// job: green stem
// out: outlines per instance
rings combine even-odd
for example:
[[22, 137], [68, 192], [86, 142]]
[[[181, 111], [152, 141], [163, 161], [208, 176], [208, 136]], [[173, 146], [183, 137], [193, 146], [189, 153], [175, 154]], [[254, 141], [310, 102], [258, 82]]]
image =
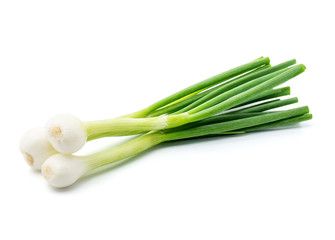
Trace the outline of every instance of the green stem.
[[81, 157], [86, 163], [89, 169], [90, 170], [128, 158], [146, 150], [162, 142], [186, 139], [197, 137], [217, 135], [236, 134], [247, 132], [257, 131], [272, 128], [285, 126], [312, 119], [312, 114], [307, 114], [308, 110], [308, 107], [302, 107], [281, 112], [260, 116], [256, 116], [245, 119], [235, 120], [227, 122], [207, 125], [206, 126], [198, 127], [187, 130], [168, 133], [164, 133], [164, 131], [151, 133], [142, 135], [116, 147], [86, 156]]
[[[305, 71], [305, 65], [300, 64], [295, 66], [276, 76], [251, 88], [247, 87], [246, 90], [242, 88], [241, 93], [237, 94], [222, 102], [218, 104], [211, 107], [205, 109], [201, 111], [190, 115], [188, 121], [192, 122], [204, 119], [224, 111], [241, 104], [242, 103], [248, 101], [261, 92], [271, 89], [279, 85], [300, 74]], [[243, 85], [247, 85], [251, 83], [247, 83]]]
[[107, 164], [113, 163], [132, 156], [144, 151], [164, 141], [164, 138], [162, 134], [154, 133], [149, 134], [145, 134], [135, 138], [125, 143], [115, 147], [96, 153], [83, 157], [90, 171], [91, 170], [103, 166]]
[[283, 96], [290, 95], [290, 87], [282, 87], [284, 88], [271, 89], [260, 93], [254, 96], [251, 100], [241, 104], [233, 108], [235, 108], [240, 107], [246, 105], [257, 102], [274, 98]]
[[312, 114], [306, 114], [296, 117], [294, 117], [278, 121], [260, 125], [242, 129], [240, 129], [240, 131], [249, 132], [259, 131], [268, 129], [282, 127], [291, 125], [304, 121], [311, 120], [312, 118]]
[[124, 136], [137, 134], [142, 132], [146, 132], [155, 130], [159, 130], [165, 128], [167, 124], [167, 116], [158, 116], [160, 117], [142, 118], [119, 118], [104, 120], [84, 122], [84, 126], [86, 129], [87, 136], [89, 141], [97, 138], [100, 136]]
[[[229, 113], [225, 113], [207, 118], [200, 121], [190, 123], [174, 128], [167, 129], [166, 132], [173, 132], [188, 129], [193, 127], [227, 121], [245, 118], [253, 116], [256, 116], [264, 114], [262, 111], [264, 111], [295, 103], [299, 101], [296, 97], [284, 100], [279, 100], [279, 99], [267, 102], [240, 110]], [[119, 132], [115, 130], [111, 129], [113, 131], [105, 132], [105, 127], [101, 125], [101, 129], [98, 134], [96, 129], [94, 129], [95, 134], [90, 134], [88, 140], [89, 141], [104, 137], [117, 136], [133, 135], [138, 134], [142, 134], [148, 132], [148, 131], [122, 131]], [[93, 130], [92, 128], [89, 129]], [[110, 127], [110, 122], [109, 125]]]
[[[302, 65], [297, 65], [266, 81], [261, 83], [259, 79], [254, 80], [237, 87], [241, 93], [235, 92], [236, 88], [231, 90], [236, 94], [228, 99], [213, 106], [205, 109], [199, 112], [188, 114], [190, 113], [185, 113], [174, 115], [165, 115], [157, 117], [143, 118], [120, 118], [98, 121], [93, 121], [84, 123], [87, 132], [88, 140], [93, 140], [100, 136], [105, 136], [106, 132], [110, 136], [122, 136], [136, 134], [143, 132], [165, 129], [176, 127], [192, 122], [198, 121], [209, 117], [234, 107], [250, 100], [260, 93], [268, 90], [296, 76], [304, 71], [305, 67]], [[251, 85], [254, 81], [259, 84], [250, 88]]]
[[281, 107], [287, 105], [291, 104], [296, 103], [298, 102], [298, 98], [294, 97], [295, 98], [291, 98], [283, 100], [278, 99], [263, 103], [253, 106], [236, 111], [238, 113], [243, 113], [258, 112], [262, 112], [267, 110]]
[[196, 113], [211, 107], [240, 93], [258, 85], [286, 71], [285, 69], [281, 70], [277, 71], [279, 72], [272, 73], [262, 77], [258, 78], [239, 86], [221, 94], [196, 107], [192, 109], [187, 113], [191, 114]]
[[[165, 117], [160, 117], [153, 121], [154, 118], [134, 119], [119, 119], [116, 123], [115, 120], [87, 122], [86, 127], [88, 135], [88, 141], [89, 141], [104, 137], [117, 136], [123, 136], [141, 134], [153, 130], [158, 130], [162, 128], [163, 118]], [[169, 132], [182, 130], [197, 126], [238, 119], [265, 114], [261, 112], [290, 104], [296, 103], [298, 101], [297, 97], [284, 100], [277, 100], [264, 103], [254, 106], [243, 109], [239, 111], [235, 111], [230, 113], [226, 113], [210, 117], [199, 121], [186, 124], [175, 128], [171, 128], [166, 131], [170, 131]], [[139, 122], [137, 126], [132, 126], [135, 122]], [[141, 130], [141, 125], [145, 124]], [[142, 121], [147, 121], [146, 124]], [[122, 121], [126, 120], [126, 122]]]
[[[239, 77], [222, 85], [218, 87], [201, 98], [195, 101], [191, 104], [183, 108], [176, 112], [176, 114], [186, 112], [191, 110], [196, 112], [205, 108], [210, 104], [213, 105], [226, 99], [235, 94], [233, 90], [226, 94], [226, 92], [250, 81], [255, 79], [259, 79], [261, 81], [265, 81], [275, 76], [284, 71], [288, 67], [296, 63], [296, 59], [293, 59], [275, 66], [260, 70], [244, 76]], [[197, 107], [206, 102], [208, 103], [201, 107]], [[237, 88], [236, 91], [240, 91]]]
[[308, 106], [277, 112], [271, 113], [235, 120], [214, 124], [196, 127], [190, 129], [174, 132], [166, 133], [165, 136], [168, 140], [174, 140], [184, 138], [197, 137], [205, 135], [213, 134], [217, 134], [223, 132], [227, 132], [237, 130], [244, 128], [255, 126], [284, 119], [293, 117], [305, 114], [309, 112]]
[[[197, 94], [194, 95], [180, 101], [176, 103], [158, 109], [147, 115], [147, 117], [154, 117], [159, 116], [164, 114], [168, 114], [175, 113], [185, 107], [193, 103], [199, 99], [210, 93], [214, 91], [221, 86], [219, 83], [218, 85], [209, 89], [207, 88]], [[252, 71], [242, 75], [244, 77], [248, 75], [253, 74], [255, 73], [271, 67], [270, 63], [269, 65], [262, 66], [253, 70]], [[231, 80], [232, 81], [236, 79]]]
[[268, 57], [265, 58], [260, 58], [246, 64], [239, 66], [207, 79], [197, 83], [165, 98], [138, 112], [128, 115], [128, 117], [145, 117], [150, 113], [175, 101], [197, 91], [213, 86], [221, 82], [225, 81], [242, 74], [264, 65], [271, 63]]
[[[199, 99], [210, 93], [214, 91], [221, 86], [220, 84], [216, 86], [209, 89], [205, 89], [205, 90], [195, 95], [189, 97], [181, 101], [174, 104], [170, 105], [167, 106], [154, 111], [155, 112], [150, 113], [147, 117], [152, 117], [159, 116], [164, 114], [168, 114], [175, 113], [185, 107], [193, 103]], [[251, 72], [245, 74], [242, 76], [246, 76], [263, 70], [271, 67], [270, 63], [267, 65], [263, 66], [251, 71]], [[231, 80], [232, 81], [236, 79]]]
[[251, 127], [234, 130], [235, 131], [219, 132], [210, 134], [206, 134], [199, 136], [197, 135], [193, 137], [192, 136], [187, 138], [173, 139], [176, 140], [181, 140], [199, 137], [208, 137], [218, 135], [239, 134], [266, 130], [276, 128], [285, 127], [305, 121], [311, 120], [312, 118], [312, 114], [307, 113], [296, 117], [293, 117], [285, 119], [272, 122]]
[[163, 108], [157, 110], [153, 112], [148, 115], [150, 117], [154, 117], [159, 116], [164, 114], [168, 114], [176, 111], [186, 106], [199, 99], [207, 94], [207, 90], [203, 92], [199, 93], [181, 101]]
[[245, 118], [261, 115], [265, 113], [237, 113], [233, 112], [235, 113], [226, 113], [214, 116], [195, 122], [190, 123], [177, 127], [164, 130], [163, 129], [164, 133], [176, 132], [201, 126], [218, 123]]

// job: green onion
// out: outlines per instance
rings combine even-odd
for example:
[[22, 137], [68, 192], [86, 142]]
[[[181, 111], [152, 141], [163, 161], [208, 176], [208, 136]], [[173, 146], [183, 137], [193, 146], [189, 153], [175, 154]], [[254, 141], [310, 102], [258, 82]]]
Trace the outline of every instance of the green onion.
[[211, 134], [216, 134], [219, 132], [224, 132], [231, 131], [253, 126], [267, 123], [272, 122], [283, 119], [297, 116], [302, 115], [309, 112], [308, 106], [302, 107], [273, 113], [263, 114], [256, 116], [234, 120], [225, 122], [196, 127], [189, 129], [175, 132], [167, 133], [169, 140], [179, 139], [182, 135], [182, 138], [188, 138], [201, 136]]
[[146, 117], [150, 113], [175, 101], [188, 95], [198, 91], [215, 85], [252, 70], [261, 66], [266, 65], [270, 63], [270, 59], [268, 57], [264, 58], [262, 57], [248, 63], [219, 74], [188, 87], [159, 101], [140, 111], [126, 116], [131, 117]]
[[298, 102], [298, 100], [295, 96], [294, 98], [291, 98], [283, 100], [278, 99], [270, 101], [253, 106], [243, 109], [236, 111], [240, 113], [253, 112], [262, 112], [271, 109], [280, 107]]
[[[310, 119], [311, 115], [306, 115], [309, 111], [308, 107], [302, 107], [294, 109], [261, 115], [219, 123], [205, 125], [179, 131], [171, 131], [171, 130], [148, 133], [140, 136], [116, 147], [86, 156], [77, 156], [65, 154], [56, 154], [47, 159], [43, 165], [41, 170], [44, 177], [52, 186], [60, 188], [70, 186], [88, 172], [102, 166], [122, 160], [144, 151], [162, 142], [198, 137], [215, 135], [240, 133], [249, 131], [253, 131], [261, 129], [266, 129], [270, 127], [278, 127]], [[286, 119], [286, 122], [277, 122]], [[263, 125], [272, 123], [272, 125]], [[294, 117], [300, 117], [299, 119]]]
[[[188, 110], [184, 107], [186, 107], [195, 102], [201, 98], [202, 98], [215, 92], [220, 88], [223, 86], [221, 85], [230, 84], [233, 80], [234, 82], [237, 80], [241, 78], [247, 79], [245, 78], [251, 79], [252, 77], [256, 77], [258, 76], [254, 73], [259, 73], [261, 70], [263, 75], [267, 74], [263, 70], [271, 67], [271, 65], [269, 64], [262, 67], [260, 67], [237, 78], [233, 78], [233, 79], [226, 83], [220, 84], [212, 88], [208, 89], [208, 88], [203, 91], [199, 93], [182, 100], [182, 101], [167, 106], [154, 111], [147, 116], [152, 117], [159, 116], [163, 114], [167, 114], [181, 112], [185, 112], [179, 110], [183, 109]], [[205, 101], [200, 101], [203, 102]]]
[[[213, 105], [226, 99], [236, 94], [235, 93], [240, 91], [240, 88], [237, 87], [254, 79], [258, 79], [258, 81], [253, 80], [253, 84], [247, 86], [252, 86], [260, 82], [268, 80], [282, 72], [288, 67], [296, 63], [295, 59], [292, 60], [288, 61], [272, 67], [261, 70], [245, 76], [240, 77], [220, 86], [213, 91], [211, 91], [203, 97], [194, 102], [186, 107], [176, 112], [177, 113], [182, 113], [191, 110], [195, 112], [199, 110], [196, 107], [206, 102], [205, 109], [207, 105], [208, 107], [209, 100]], [[234, 89], [232, 92], [228, 90]], [[203, 107], [199, 109], [204, 109], [204, 107]]]
[[[40, 169], [45, 179], [54, 187], [66, 187], [71, 185], [87, 173], [95, 169], [133, 156], [163, 142], [221, 135], [242, 134], [275, 128], [284, 127], [311, 119], [312, 117], [307, 106], [278, 111], [268, 111], [270, 110], [298, 102], [298, 98], [278, 99], [278, 97], [290, 95], [290, 87], [275, 88], [305, 71], [305, 66], [301, 64], [295, 65], [295, 59], [271, 67], [269, 58], [260, 58], [222, 73], [195, 84], [165, 98], [139, 111], [113, 119], [93, 121], [82, 121], [72, 115], [64, 114], [53, 117], [47, 123], [44, 129], [33, 129], [24, 134], [20, 142], [20, 149], [27, 163], [35, 169]], [[139, 136], [127, 142], [113, 148], [85, 156], [70, 155], [82, 148], [86, 142], [104, 137], [134, 135], [139, 134]]]
[[232, 69], [193, 85], [166, 98], [157, 102], [138, 112], [121, 117], [113, 119], [98, 121], [83, 122], [71, 115], [59, 115], [54, 117], [47, 122], [46, 129], [47, 139], [57, 151], [64, 153], [72, 153], [77, 151], [83, 147], [86, 142], [100, 137], [109, 136], [120, 136], [137, 134], [142, 132], [162, 129], [172, 127], [186, 123], [188, 114], [180, 114], [169, 118], [169, 116], [145, 117], [150, 113], [158, 109], [173, 103], [179, 100], [189, 96], [197, 92], [206, 89], [242, 74], [251, 75], [247, 73], [253, 70], [269, 64], [269, 58], [260, 58], [251, 62]]
[[[245, 102], [249, 101], [255, 97], [259, 93], [273, 88], [283, 83], [300, 74], [305, 71], [305, 66], [301, 64], [295, 66], [272, 78], [264, 82], [259, 81], [259, 79], [253, 80], [259, 84], [250, 88], [253, 84], [250, 82], [240, 86], [240, 93], [239, 93], [220, 103], [213, 106], [212, 107], [210, 102], [209, 108], [204, 108], [208, 106], [201, 106], [202, 111], [191, 114], [188, 120], [189, 122], [196, 121], [200, 120], [219, 113], [241, 104]], [[203, 105], [207, 105], [205, 102]]]
[[[120, 136], [136, 134], [147, 131], [153, 131], [175, 127], [204, 119], [254, 99], [257, 96], [262, 95], [264, 91], [270, 90], [275, 87], [298, 75], [304, 71], [305, 67], [301, 64], [287, 69], [282, 69], [276, 72], [260, 77], [229, 90], [186, 112], [180, 114], [164, 115], [156, 117], [141, 118], [127, 117], [123, 117], [106, 120], [83, 122], [76, 118], [70, 115], [63, 115], [57, 116], [50, 120], [46, 125], [47, 139], [57, 151], [64, 153], [72, 153], [77, 151], [84, 146], [87, 141], [103, 136], [109, 135]], [[163, 103], [168, 104], [195, 91], [216, 83], [220, 80], [237, 75], [246, 70], [250, 70], [251, 67], [258, 67], [262, 64], [266, 64], [268, 62], [257, 60], [253, 62], [234, 69], [194, 85], [167, 98], [154, 105], [159, 108]]]
[[298, 123], [304, 121], [311, 120], [312, 118], [312, 114], [305, 114], [303, 115], [286, 119], [278, 121], [268, 123], [256, 126], [250, 127], [244, 129], [240, 129], [240, 131], [249, 132], [259, 131], [268, 129], [282, 127], [287, 126]]
[[290, 87], [282, 87], [284, 88], [280, 88], [268, 90], [256, 95], [248, 101], [236, 106], [232, 109], [239, 107], [247, 105], [253, 103], [261, 101], [279, 97], [283, 96], [290, 95]]

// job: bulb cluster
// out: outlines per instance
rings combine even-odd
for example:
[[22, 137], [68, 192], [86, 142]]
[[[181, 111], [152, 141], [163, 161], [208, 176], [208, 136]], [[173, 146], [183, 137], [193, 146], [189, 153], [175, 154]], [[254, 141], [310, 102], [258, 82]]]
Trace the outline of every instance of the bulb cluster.
[[44, 128], [37, 128], [27, 131], [21, 138], [19, 146], [21, 152], [28, 165], [37, 170], [41, 170], [42, 174], [53, 187], [64, 187], [72, 184], [75, 180], [77, 175], [83, 175], [86, 170], [85, 165], [72, 154], [82, 148], [86, 142], [87, 136], [85, 128], [80, 120], [69, 114], [61, 114], [50, 119]]

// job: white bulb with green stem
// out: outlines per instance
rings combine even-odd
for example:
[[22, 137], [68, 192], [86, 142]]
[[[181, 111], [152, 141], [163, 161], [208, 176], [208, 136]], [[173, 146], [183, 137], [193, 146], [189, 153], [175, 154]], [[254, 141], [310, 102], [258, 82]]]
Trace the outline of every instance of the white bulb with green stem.
[[268, 91], [303, 72], [305, 68], [303, 65], [298, 65], [288, 69], [280, 69], [290, 64], [294, 64], [295, 60], [292, 60], [273, 67], [276, 71], [252, 80], [229, 90], [210, 99], [188, 111], [183, 113], [163, 115], [155, 117], [138, 118], [130, 117], [122, 117], [113, 119], [96, 121], [83, 122], [76, 118], [70, 115], [60, 115], [49, 120], [46, 126], [47, 138], [57, 151], [64, 153], [73, 153], [79, 150], [88, 141], [98, 138], [108, 136], [119, 136], [139, 134], [145, 132], [171, 128], [183, 125], [187, 123], [201, 120], [209, 117], [254, 99], [258, 96], [261, 97], [264, 91]]
[[279, 127], [311, 119], [308, 107], [302, 107], [294, 109], [265, 114], [256, 115], [253, 113], [239, 113], [235, 116], [230, 116], [230, 121], [222, 120], [228, 117], [225, 113], [222, 117], [215, 116], [209, 125], [207, 119], [202, 122], [194, 123], [190, 126], [182, 126], [178, 129], [173, 129], [145, 134], [113, 148], [89, 155], [85, 156], [76, 156], [62, 153], [54, 155], [47, 159], [44, 163], [41, 170], [42, 174], [51, 186], [58, 188], [70, 186], [90, 171], [105, 165], [113, 163], [127, 158], [137, 154], [163, 142], [203, 136], [219, 135], [224, 134], [241, 133], [265, 129], [273, 127]]
[[48, 121], [45, 128], [46, 135], [48, 140], [58, 152], [69, 154], [76, 152], [84, 146], [86, 142], [103, 136], [107, 133], [116, 136], [132, 135], [149, 131], [162, 129], [167, 126], [167, 116], [163, 116], [148, 118], [118, 118], [106, 120], [84, 122], [69, 114], [62, 114], [55, 116]]
[[[259, 73], [256, 73], [258, 69], [269, 65], [270, 59], [262, 57], [253, 61], [224, 72], [193, 85], [157, 102], [142, 110], [122, 117], [108, 120], [84, 122], [73, 116], [65, 114], [56, 116], [49, 120], [46, 125], [46, 130], [47, 138], [56, 150], [63, 153], [74, 153], [83, 147], [86, 141], [108, 136], [117, 136], [132, 135], [149, 131], [163, 129], [166, 127], [172, 127], [186, 123], [187, 114], [181, 114], [177, 116], [160, 116], [148, 118], [149, 114], [155, 111], [182, 99], [191, 96], [195, 93], [209, 88], [242, 74], [248, 75], [250, 79], [254, 77], [260, 76], [268, 73], [268, 71]], [[247, 74], [251, 71], [256, 69], [255, 73]], [[269, 72], [276, 70], [272, 68]]]

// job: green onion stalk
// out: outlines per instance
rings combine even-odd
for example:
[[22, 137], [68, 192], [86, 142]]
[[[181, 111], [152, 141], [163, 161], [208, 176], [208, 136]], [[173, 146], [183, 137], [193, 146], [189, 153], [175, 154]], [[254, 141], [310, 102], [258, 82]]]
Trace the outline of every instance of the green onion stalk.
[[242, 134], [250, 132], [264, 130], [277, 127], [281, 127], [297, 123], [311, 119], [313, 115], [309, 114], [309, 110], [306, 106], [288, 110], [265, 113], [264, 114], [258, 113], [243, 112], [237, 113], [223, 114], [186, 125], [173, 128], [146, 133], [127, 142], [118, 146], [86, 156], [78, 156], [62, 153], [56, 154], [48, 158], [44, 163], [41, 170], [44, 177], [51, 186], [59, 188], [70, 186], [89, 172], [100, 167], [123, 160], [142, 152], [154, 146], [164, 142], [202, 137], [232, 134]]
[[83, 122], [71, 115], [59, 115], [49, 120], [45, 128], [32, 129], [26, 132], [22, 137], [20, 143], [20, 149], [27, 163], [33, 168], [39, 170], [46, 159], [59, 151], [65, 153], [71, 153], [78, 150], [87, 142], [102, 137], [124, 135], [130, 135], [142, 133], [161, 128], [166, 125], [166, 117], [158, 117], [158, 116], [170, 114], [166, 111], [177, 111], [191, 103], [196, 99], [199, 99], [213, 91], [223, 84], [241, 79], [245, 81], [277, 70], [272, 68], [267, 70], [270, 66], [268, 58], [261, 58], [220, 74], [196, 84], [166, 98], [138, 112], [111, 120]]
[[[84, 122], [73, 116], [69, 115], [58, 115], [48, 121], [45, 128], [47, 139], [56, 150], [63, 153], [74, 153], [83, 147], [86, 142], [95, 139], [108, 136], [121, 136], [132, 135], [151, 131], [155, 131], [177, 127], [185, 124], [201, 120], [246, 103], [252, 101], [273, 95], [273, 91], [275, 87], [302, 73], [305, 69], [304, 65], [294, 65], [296, 60], [291, 60], [283, 63], [276, 66], [268, 67], [269, 62], [269, 58], [261, 58], [253, 61], [210, 78], [176, 93], [138, 112], [113, 119]], [[184, 102], [196, 97], [198, 99], [185, 106]], [[174, 105], [179, 105], [179, 107], [172, 109]]]

